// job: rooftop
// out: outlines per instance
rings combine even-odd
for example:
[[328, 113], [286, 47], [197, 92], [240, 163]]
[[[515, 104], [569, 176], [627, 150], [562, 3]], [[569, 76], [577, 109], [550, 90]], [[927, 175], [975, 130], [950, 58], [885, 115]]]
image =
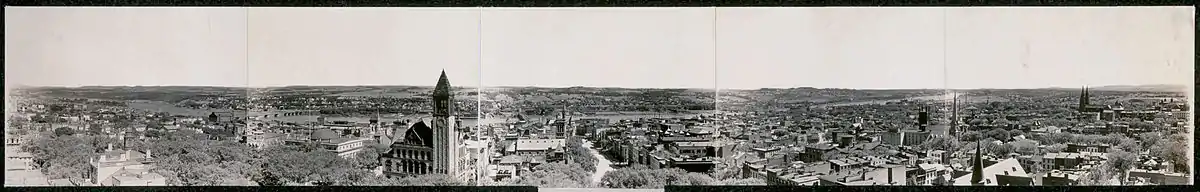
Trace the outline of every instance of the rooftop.
[[681, 147], [710, 147], [715, 146], [717, 145], [713, 142], [676, 142], [674, 143]]
[[516, 141], [516, 150], [524, 151], [527, 150], [547, 150], [559, 148], [565, 146], [565, 139], [524, 139]]
[[[985, 185], [998, 185], [997, 179], [996, 175], [1002, 175], [1024, 177], [1030, 177], [1021, 166], [1017, 159], [1009, 158], [983, 168], [983, 178], [989, 182]], [[971, 185], [972, 174], [967, 174], [954, 179], [954, 185]]]
[[[20, 171], [5, 171], [5, 187], [16, 186], [50, 186], [50, 184], [46, 177], [40, 171], [32, 170], [22, 170]], [[6, 166], [7, 168], [7, 161]]]

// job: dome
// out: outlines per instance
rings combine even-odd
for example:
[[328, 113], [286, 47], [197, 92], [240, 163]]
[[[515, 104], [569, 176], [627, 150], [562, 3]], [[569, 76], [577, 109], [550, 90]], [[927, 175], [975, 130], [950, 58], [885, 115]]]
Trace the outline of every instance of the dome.
[[315, 140], [329, 140], [334, 139], [338, 137], [338, 135], [331, 130], [327, 129], [320, 129], [315, 131], [311, 134], [311, 135], [310, 139]]

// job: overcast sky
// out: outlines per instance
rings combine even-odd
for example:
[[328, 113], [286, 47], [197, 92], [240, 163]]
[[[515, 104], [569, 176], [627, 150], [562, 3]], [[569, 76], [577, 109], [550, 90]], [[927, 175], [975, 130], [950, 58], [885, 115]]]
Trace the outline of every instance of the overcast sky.
[[208, 86], [246, 86], [247, 77], [246, 20], [246, 10], [237, 8], [21, 8], [5, 7], [5, 84], [41, 86], [119, 85], [185, 85]]
[[483, 32], [484, 84], [490, 86], [533, 85], [555, 87], [586, 86], [654, 88], [716, 88], [716, 69], [713, 33], [714, 10], [710, 8], [557, 8], [553, 9], [489, 9], [484, 11]]
[[6, 83], [66, 86], [93, 85], [198, 85], [223, 86], [342, 85], [432, 85], [443, 68], [455, 86], [565, 86], [731, 88], [794, 87], [880, 88], [1022, 88], [1125, 84], [1191, 84], [1194, 59], [1194, 8], [802, 8], [558, 8], [552, 9], [402, 8], [5, 8], [5, 60]]
[[1194, 58], [1193, 8], [1157, 8], [726, 8], [718, 9], [717, 41], [720, 88], [796, 87], [801, 86], [859, 88], [1016, 88], [1077, 87], [1085, 85], [1191, 84]]
[[479, 9], [447, 8], [252, 8], [249, 13], [250, 84], [254, 87], [294, 85], [412, 85], [433, 86], [437, 81], [440, 73], [444, 68], [452, 85], [476, 87], [480, 85], [479, 23], [480, 15]]

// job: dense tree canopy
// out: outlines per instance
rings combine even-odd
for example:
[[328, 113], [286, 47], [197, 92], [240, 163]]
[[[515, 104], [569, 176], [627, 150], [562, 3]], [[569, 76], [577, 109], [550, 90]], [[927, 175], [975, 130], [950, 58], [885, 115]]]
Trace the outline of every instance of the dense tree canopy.
[[1191, 156], [1188, 155], [1189, 150], [1193, 149], [1189, 146], [1188, 135], [1182, 134], [1174, 134], [1166, 137], [1155, 143], [1149, 150], [1151, 156], [1160, 157], [1165, 159], [1169, 162], [1173, 164], [1175, 170], [1189, 170], [1190, 168], [1188, 164], [1191, 162]]
[[611, 188], [638, 188], [642, 189], [651, 188], [662, 188], [667, 185], [712, 185], [715, 181], [707, 175], [699, 173], [689, 173], [681, 169], [650, 169], [641, 165], [634, 165], [636, 166], [614, 170], [608, 173], [602, 178], [602, 185]]
[[1128, 175], [1128, 171], [1138, 164], [1138, 157], [1136, 154], [1119, 150], [1114, 151], [1110, 151], [1107, 155], [1108, 159], [1105, 164], [1107, 169], [1109, 169], [1117, 173], [1116, 175], [1120, 177], [1120, 181], [1122, 185], [1124, 185], [1125, 179]]
[[60, 127], [55, 129], [54, 130], [55, 136], [71, 136], [75, 134], [75, 130], [67, 127]]
[[924, 150], [934, 150], [953, 151], [957, 151], [961, 144], [957, 138], [953, 137], [945, 136], [947, 137], [933, 137], [917, 146], [917, 148]]
[[1010, 133], [1007, 130], [1003, 129], [994, 129], [990, 130], [985, 133], [985, 137], [991, 138], [997, 140], [1004, 141], [1010, 139], [1011, 137]]
[[428, 174], [426, 175], [421, 175], [412, 177], [392, 178], [388, 178], [381, 176], [374, 176], [366, 177], [349, 185], [360, 186], [461, 186], [466, 184], [446, 174]]
[[353, 162], [326, 151], [317, 150], [305, 151], [299, 150], [298, 147], [287, 146], [271, 147], [264, 152], [268, 158], [266, 159], [264, 183], [280, 184], [301, 183], [315, 183], [319, 185], [349, 185], [363, 179], [367, 178], [371, 175], [369, 171], [356, 168]]
[[348, 160], [350, 160], [355, 168], [366, 170], [374, 169], [382, 165], [381, 158], [380, 154], [382, 153], [380, 149], [381, 146], [375, 145], [367, 145], [363, 149], [352, 158]]
[[583, 140], [577, 137], [575, 138], [568, 139], [568, 142], [566, 143], [567, 151], [566, 155], [572, 164], [578, 164], [580, 168], [589, 172], [595, 172], [596, 168], [597, 159], [591, 155], [590, 151], [587, 147], [583, 146]]
[[585, 171], [581, 166], [561, 163], [550, 163], [536, 166], [529, 172], [524, 174], [517, 180], [517, 184], [542, 187], [547, 188], [578, 188], [591, 186], [591, 171]]
[[89, 159], [95, 157], [103, 148], [107, 144], [92, 144], [93, 141], [104, 141], [108, 138], [102, 138], [84, 135], [63, 135], [65, 136], [47, 137], [39, 137], [35, 138], [23, 146], [24, 150], [32, 154], [34, 166], [42, 169], [49, 179], [57, 179], [64, 178], [79, 177], [83, 175], [89, 167]]

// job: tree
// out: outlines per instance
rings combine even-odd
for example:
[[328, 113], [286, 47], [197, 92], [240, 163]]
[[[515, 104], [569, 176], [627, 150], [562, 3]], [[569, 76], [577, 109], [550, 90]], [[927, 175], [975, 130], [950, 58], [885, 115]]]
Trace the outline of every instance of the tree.
[[400, 178], [396, 179], [395, 184], [402, 186], [460, 186], [465, 185], [465, 183], [448, 175], [442, 174], [426, 174], [413, 177], [408, 177]]
[[1016, 136], [1025, 135], [1027, 134], [1025, 133], [1024, 132], [1020, 130], [1017, 130], [1013, 129], [1015, 130], [1011, 130], [1010, 129], [1009, 134], [1014, 137]]
[[980, 137], [980, 133], [977, 131], [968, 131], [963, 133], [960, 139], [965, 142], [973, 142], [983, 138]]
[[947, 136], [948, 137], [933, 137], [917, 146], [919, 148], [929, 150], [956, 151], [960, 143], [956, 138]]
[[1127, 137], [1122, 137], [1117, 141], [1116, 148], [1118, 149], [1131, 152], [1135, 152], [1144, 151], [1140, 144], [1135, 139]]
[[520, 184], [551, 188], [569, 188], [588, 187], [591, 183], [591, 171], [584, 171], [582, 167], [560, 163], [550, 163], [536, 166], [530, 173], [522, 175], [518, 182]]
[[1125, 179], [1128, 175], [1128, 171], [1134, 167], [1137, 163], [1138, 158], [1136, 154], [1131, 153], [1119, 150], [1115, 150], [1107, 154], [1108, 159], [1106, 163], [1108, 169], [1116, 172], [1120, 179], [1121, 185], [1124, 185]]
[[1191, 150], [1188, 140], [1186, 139], [1186, 135], [1180, 134], [1175, 134], [1168, 137], [1161, 141], [1158, 141], [1154, 146], [1150, 148], [1150, 155], [1153, 156], [1162, 158], [1173, 165], [1175, 170], [1188, 170], [1190, 169], [1189, 165], [1191, 161], [1191, 156], [1188, 155], [1189, 150]]
[[1004, 145], [1011, 145], [1012, 151], [1023, 155], [1033, 155], [1040, 154], [1038, 150], [1038, 142], [1031, 140], [1018, 140], [1020, 141], [1011, 142]]
[[618, 169], [608, 173], [602, 178], [602, 184], [607, 187], [614, 188], [661, 188], [667, 185], [707, 185], [711, 184], [715, 181], [706, 175], [697, 173], [689, 173], [681, 169], [650, 169], [641, 165], [637, 165], [632, 167]]
[[[1113, 173], [1112, 173], [1111, 169], [1106, 169], [1103, 168], [1099, 169], [1091, 169], [1080, 177], [1078, 181], [1078, 185], [1111, 185], [1110, 181], [1113, 177]], [[1106, 164], [1101, 166], [1107, 166]]]
[[1047, 134], [1043, 134], [1037, 135], [1031, 138], [1032, 139], [1037, 141], [1042, 144], [1049, 145], [1060, 143], [1059, 141], [1063, 140], [1067, 140], [1060, 137], [1063, 137], [1061, 133], [1045, 133]]
[[1071, 140], [1070, 142], [1074, 143], [1083, 144], [1099, 144], [1104, 142], [1105, 136], [1097, 135], [1084, 134], [1080, 134], [1078, 135], [1074, 135]]
[[1141, 133], [1137, 135], [1137, 139], [1139, 140], [1142, 147], [1145, 148], [1150, 148], [1154, 146], [1162, 139], [1163, 135], [1159, 132], [1149, 132], [1145, 133]]
[[1011, 136], [1009, 132], [1003, 129], [1000, 129], [996, 128], [998, 129], [993, 129], [987, 132], [985, 135], [987, 137], [998, 140], [1003, 141], [1010, 140]]
[[75, 132], [73, 129], [66, 127], [59, 127], [54, 130], [55, 136], [71, 136], [75, 134]]
[[583, 146], [583, 140], [579, 138], [570, 138], [566, 144], [567, 150], [567, 156], [571, 163], [579, 165], [583, 169], [589, 172], [595, 172], [596, 170], [595, 164], [598, 160], [593, 156], [591, 154], [588, 148]]
[[367, 145], [367, 147], [361, 151], [355, 154], [353, 158], [349, 159], [353, 164], [355, 168], [369, 170], [382, 166], [382, 162], [380, 160], [380, 154], [377, 146], [371, 145]]
[[1046, 147], [1045, 147], [1044, 151], [1047, 153], [1054, 153], [1063, 152], [1067, 147], [1067, 145], [1065, 144], [1054, 144]]
[[49, 179], [69, 178], [82, 176], [89, 168], [89, 160], [96, 155], [98, 148], [92, 145], [88, 145], [80, 135], [74, 136], [48, 137], [39, 137], [35, 138], [21, 148], [29, 152], [33, 155], [33, 159], [34, 166], [42, 169]]

